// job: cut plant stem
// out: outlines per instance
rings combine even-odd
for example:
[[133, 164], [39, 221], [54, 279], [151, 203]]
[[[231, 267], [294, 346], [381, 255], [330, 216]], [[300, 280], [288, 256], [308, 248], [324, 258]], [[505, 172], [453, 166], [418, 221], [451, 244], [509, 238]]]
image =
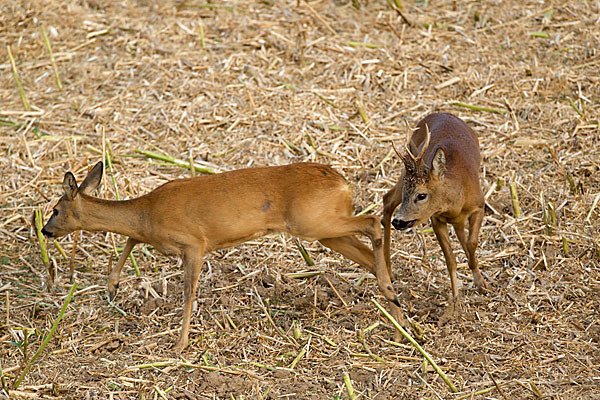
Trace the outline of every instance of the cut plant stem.
[[322, 275], [324, 271], [307, 271], [309, 272], [289, 273], [284, 275], [286, 276], [293, 279], [302, 279], [312, 277], [318, 275]]
[[238, 329], [236, 325], [228, 314], [225, 314], [225, 316], [228, 322], [231, 326], [233, 329], [237, 331]]
[[513, 205], [514, 213], [515, 218], [520, 218], [521, 214], [521, 210], [520, 208], [518, 194], [516, 188], [516, 187], [512, 181], [509, 185], [512, 204]]
[[303, 258], [308, 266], [313, 266], [316, 264], [315, 263], [310, 256], [304, 247], [297, 238], [294, 238], [294, 241], [300, 252]]
[[22, 124], [7, 118], [0, 118], [0, 125], [7, 126], [19, 129], [24, 127], [24, 125]]
[[107, 297], [109, 305], [110, 305], [117, 311], [122, 315], [125, 316], [127, 315], [127, 313], [121, 309], [111, 300]]
[[54, 72], [57, 85], [60, 91], [62, 92], [63, 90], [62, 84], [59, 75], [54, 55], [52, 50], [51, 45], [46, 32], [45, 27], [44, 29], [43, 25], [41, 29], [43, 38], [49, 54], [52, 67]]
[[305, 354], [306, 352], [306, 346], [302, 348], [302, 349], [292, 362], [289, 367], [289, 368], [293, 370], [297, 364]]
[[297, 147], [291, 143], [286, 140], [282, 138], [283, 143], [291, 150], [300, 154], [303, 152]]
[[572, 172], [567, 172], [567, 177], [571, 191], [574, 194], [576, 191], [576, 187], [573, 176], [571, 173]]
[[352, 384], [348, 373], [345, 372], [343, 375], [344, 384], [345, 384], [348, 395], [350, 400], [352, 400], [356, 398], [357, 397], [352, 386]]
[[[192, 167], [189, 163], [175, 158], [170, 156], [156, 153], [151, 151], [137, 149], [135, 153], [141, 154], [149, 158], [158, 160], [163, 161], [169, 164], [188, 169]], [[196, 172], [207, 174], [215, 174], [216, 172], [211, 168], [194, 165], [193, 167]]]
[[367, 213], [380, 204], [382, 200], [380, 200], [375, 203], [374, 203], [361, 211], [355, 215], [360, 216]]
[[68, 258], [65, 251], [64, 250], [60, 244], [55, 240], [54, 239], [53, 243], [56, 248], [62, 256], [62, 257], [66, 259]]
[[595, 208], [600, 200], [600, 193], [598, 193], [595, 197], [593, 201], [592, 205], [585, 219], [586, 224], [587, 223], [589, 222]]
[[419, 351], [432, 366], [448, 386], [453, 393], [459, 392], [458, 390], [445, 374], [437, 365], [430, 356], [398, 323], [376, 300], [372, 299], [372, 301], [375, 305], [407, 340]]
[[368, 125], [369, 124], [369, 120], [365, 109], [362, 101], [359, 96], [356, 100], [356, 104], [358, 111], [359, 114], [364, 123]]
[[8, 327], [10, 324], [10, 299], [9, 292], [7, 289], [6, 294], [6, 326]]
[[73, 283], [65, 301], [60, 311], [58, 316], [54, 322], [49, 332], [45, 338], [37, 352], [34, 355], [23, 370], [21, 374], [18, 378], [13, 385], [13, 390], [17, 389], [37, 359], [41, 354], [52, 337], [56, 330], [74, 294], [77, 287], [77, 283]]
[[2, 390], [7, 393], [8, 393], [8, 389], [9, 390], [7, 386], [5, 376], [2, 369], [1, 362], [0, 365], [0, 379]]
[[567, 97], [567, 100], [571, 107], [577, 112], [580, 117], [583, 117], [584, 115], [582, 111], [577, 107], [571, 98]]
[[534, 37], [543, 38], [549, 38], [549, 34], [545, 32], [529, 32], [530, 36]]
[[311, 133], [306, 133], [306, 136], [308, 140], [308, 144], [314, 149], [316, 150], [317, 148], [317, 146], [313, 138], [310, 134]]
[[138, 264], [134, 256], [133, 251], [129, 254], [130, 261], [131, 259], [132, 265], [133, 267], [137, 277], [141, 277], [141, 275]]
[[[141, 369], [158, 368], [162, 367], [171, 366], [175, 364], [175, 361], [161, 361], [157, 362], [144, 364], [140, 364], [132, 366], [126, 368], [123, 372], [125, 372], [137, 369]], [[182, 365], [186, 365], [183, 362]]]
[[[41, 231], [43, 227], [43, 218], [41, 209], [35, 209], [35, 223], [36, 233], [40, 249], [41, 257], [43, 263], [47, 270], [49, 270], [49, 259], [47, 251], [46, 239], [45, 238]], [[51, 282], [55, 281], [54, 280], [54, 275], [52, 272], [50, 275]]]
[[[80, 231], [78, 230], [73, 233], [74, 237], [69, 266], [70, 272], [70, 279], [71, 283], [72, 283], [74, 275], [74, 270], [75, 256], [77, 251], [78, 241], [80, 233]], [[112, 258], [112, 253], [111, 256]]]
[[291, 90], [297, 91], [299, 90], [295, 85], [286, 83], [284, 82], [280, 82], [281, 85]]
[[490, 107], [481, 106], [473, 105], [457, 102], [452, 104], [455, 106], [470, 109], [476, 111], [486, 112], [500, 114], [506, 114], [506, 110], [498, 109]]
[[25, 92], [21, 83], [13, 56], [9, 46], [6, 46], [8, 55], [13, 73], [13, 76], [16, 82], [22, 101], [25, 110], [28, 111], [30, 110], [30, 106], [25, 94]]
[[259, 368], [265, 369], [269, 371], [274, 371], [275, 369], [275, 368], [265, 365], [259, 363], [253, 362], [250, 361], [249, 364]]
[[363, 332], [360, 330], [358, 330], [357, 335], [359, 342], [360, 342], [370, 358], [378, 362], [385, 362], [385, 360], [381, 357], [376, 355], [371, 352], [370, 348], [366, 342], [364, 338]]
[[257, 297], [259, 305], [264, 313], [268, 320], [271, 325], [281, 337], [293, 344], [295, 346], [299, 346], [295, 339], [289, 337], [282, 328], [277, 326], [273, 320], [271, 316], [269, 311], [263, 301], [257, 289], [255, 287], [255, 293]]
[[206, 46], [204, 32], [203, 25], [201, 24], [199, 24], [199, 32], [201, 41], [201, 45], [202, 49], [206, 49]]
[[414, 25], [404, 14], [402, 11], [403, 7], [401, 0], [388, 0], [388, 3], [392, 9], [394, 9], [407, 25], [412, 26]]
[[313, 93], [313, 94], [328, 104], [337, 109], [341, 108], [337, 105], [337, 104], [330, 100], [318, 93], [314, 92]]
[[375, 44], [366, 43], [362, 42], [352, 41], [344, 41], [343, 43], [348, 46], [353, 47], [364, 47], [372, 49], [376, 49], [380, 47], [379, 46]]
[[155, 393], [157, 393], [162, 399], [167, 400], [167, 398], [165, 392], [160, 389], [160, 388], [155, 385], [154, 384]]

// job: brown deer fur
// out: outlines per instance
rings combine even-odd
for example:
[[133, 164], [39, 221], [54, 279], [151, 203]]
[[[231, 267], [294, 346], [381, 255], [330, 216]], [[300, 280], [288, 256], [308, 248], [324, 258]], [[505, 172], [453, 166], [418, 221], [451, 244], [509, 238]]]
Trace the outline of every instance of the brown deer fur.
[[[487, 286], [479, 269], [475, 253], [478, 243], [478, 237], [484, 214], [484, 198], [480, 185], [478, 173], [481, 159], [477, 136], [459, 117], [445, 113], [435, 113], [427, 116], [418, 123], [416, 131], [407, 139], [406, 152], [401, 155], [405, 168], [400, 180], [384, 197], [383, 223], [384, 227], [384, 252], [388, 268], [390, 264], [390, 235], [391, 225], [400, 230], [406, 230], [430, 219], [437, 239], [442, 249], [450, 276], [452, 293], [455, 300], [458, 295], [458, 289], [456, 271], [456, 260], [450, 244], [447, 224], [453, 226], [460, 243], [467, 256], [469, 266], [472, 271], [475, 284], [480, 291], [485, 291]], [[464, 232], [467, 220], [469, 224], [469, 236]], [[392, 216], [399, 204], [400, 206], [392, 222]]]
[[[117, 291], [121, 269], [133, 247], [138, 243], [148, 243], [165, 255], [181, 257], [184, 268], [184, 298], [183, 323], [176, 349], [181, 350], [187, 345], [192, 307], [204, 254], [210, 251], [230, 247], [272, 232], [286, 232], [309, 241], [316, 240], [359, 264], [377, 277], [378, 286], [391, 305], [393, 315], [400, 320], [398, 301], [393, 291], [383, 251], [379, 216], [352, 216], [351, 188], [341, 175], [330, 167], [313, 163], [301, 163], [276, 167], [242, 169], [210, 176], [173, 180], [140, 197], [123, 201], [109, 201], [89, 196], [100, 183], [103, 169], [101, 161], [93, 169], [79, 187], [70, 171], [65, 176], [63, 184], [65, 193], [54, 209], [54, 213], [42, 230], [47, 236], [58, 237], [77, 230], [108, 231], [129, 236], [126, 246], [108, 280], [108, 297], [113, 298]], [[373, 246], [373, 252], [354, 235], [367, 235]]]

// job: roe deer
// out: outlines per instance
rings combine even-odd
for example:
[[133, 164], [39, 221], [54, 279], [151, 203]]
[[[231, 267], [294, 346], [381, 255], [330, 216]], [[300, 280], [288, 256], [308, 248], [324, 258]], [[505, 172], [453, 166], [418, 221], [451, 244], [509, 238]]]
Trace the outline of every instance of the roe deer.
[[[184, 268], [184, 303], [182, 328], [175, 349], [181, 351], [187, 344], [193, 303], [204, 254], [209, 251], [231, 247], [271, 232], [286, 232], [309, 241], [317, 240], [365, 268], [376, 276], [379, 289], [390, 303], [393, 315], [400, 320], [400, 308], [386, 267], [382, 244], [380, 220], [377, 216], [352, 216], [351, 187], [340, 174], [328, 166], [312, 163], [301, 163], [275, 167], [241, 169], [215, 175], [173, 180], [140, 197], [123, 201], [109, 201], [89, 196], [101, 182], [103, 167], [99, 161], [79, 186], [71, 172], [66, 172], [63, 183], [64, 192], [42, 232], [49, 237], [59, 237], [78, 230], [115, 232], [129, 237], [115, 268], [111, 272], [108, 281], [108, 298], [113, 299], [118, 288], [120, 272], [132, 248], [139, 243], [148, 243], [165, 255], [181, 257]], [[355, 235], [367, 235], [373, 246], [374, 252], [359, 241]]]
[[[427, 116], [417, 124], [417, 130], [408, 135], [404, 154], [400, 155], [405, 168], [400, 180], [383, 198], [384, 251], [388, 268], [390, 268], [390, 222], [397, 230], [406, 230], [418, 225], [430, 218], [437, 239], [442, 249], [450, 276], [453, 300], [457, 300], [458, 292], [455, 256], [451, 248], [447, 224], [452, 224], [462, 247], [468, 257], [468, 264], [473, 274], [475, 284], [481, 293], [487, 290], [487, 285], [479, 269], [475, 253], [478, 243], [478, 237], [484, 214], [484, 198], [480, 185], [478, 172], [481, 159], [477, 135], [459, 118], [449, 113], [435, 113]], [[469, 225], [469, 237], [465, 233], [465, 225], [468, 219]], [[399, 204], [399, 209], [391, 222], [394, 211]]]

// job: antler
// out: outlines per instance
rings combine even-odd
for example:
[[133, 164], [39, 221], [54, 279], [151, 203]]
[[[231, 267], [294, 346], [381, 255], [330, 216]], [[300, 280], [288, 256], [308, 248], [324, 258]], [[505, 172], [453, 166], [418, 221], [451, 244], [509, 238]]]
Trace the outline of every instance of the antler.
[[424, 145], [423, 144], [422, 149], [421, 151], [417, 157], [415, 161], [416, 161], [420, 160], [423, 156], [429, 145], [430, 139], [430, 132], [427, 124], [425, 122], [426, 132], [426, 137]]
[[419, 160], [420, 161], [429, 145], [430, 139], [430, 132], [427, 124], [425, 124], [426, 132], [426, 137], [424, 145], [422, 147], [421, 151], [417, 157], [414, 156], [410, 150], [409, 145], [412, 138], [412, 134], [409, 126], [407, 120], [405, 120], [408, 130], [407, 137], [405, 145], [405, 149], [407, 153], [413, 160], [416, 164]]

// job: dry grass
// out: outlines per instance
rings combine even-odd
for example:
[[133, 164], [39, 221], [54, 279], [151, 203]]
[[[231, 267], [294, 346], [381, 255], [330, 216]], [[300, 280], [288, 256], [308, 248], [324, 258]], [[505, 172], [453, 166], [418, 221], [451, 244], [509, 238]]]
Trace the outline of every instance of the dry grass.
[[[403, 118], [412, 124], [434, 110], [455, 112], [478, 132], [484, 159], [482, 174], [493, 210], [485, 218], [478, 255], [493, 292], [484, 298], [473, 292], [466, 263], [460, 266], [466, 312], [460, 319], [439, 328], [437, 322], [447, 301], [449, 282], [439, 247], [425, 231], [426, 257], [415, 236], [395, 233], [392, 244], [397, 289], [421, 343], [462, 392], [453, 395], [436, 373], [422, 368], [422, 358], [411, 346], [391, 344], [392, 328], [369, 300], [380, 296], [373, 279], [346, 260], [316, 244], [304, 243], [321, 273], [297, 280], [287, 274], [308, 270], [290, 237], [275, 236], [207, 256], [199, 287], [190, 346], [179, 359], [171, 351], [180, 323], [182, 300], [181, 266], [145, 247], [134, 252], [143, 276], [137, 278], [128, 263], [116, 304], [126, 316], [105, 302], [106, 271], [114, 246], [123, 245], [125, 238], [82, 233], [75, 261], [78, 289], [45, 353], [33, 367], [13, 398], [126, 399], [175, 398], [206, 399], [348, 398], [348, 382], [358, 398], [495, 398], [600, 399], [600, 222], [599, 118], [600, 10], [599, 1], [407, 2], [402, 12], [414, 25], [409, 25], [384, 1], [329, 2], [235, 1], [206, 3], [193, 0], [179, 6], [171, 1], [3, 1], [0, 6], [0, 290], [1, 303], [0, 360], [6, 384], [11, 384], [50, 328], [69, 290], [69, 261], [49, 242], [50, 260], [59, 269], [56, 293], [48, 294], [43, 285], [46, 275], [30, 223], [35, 208], [43, 207], [46, 217], [59, 194], [63, 174], [71, 169], [80, 179], [111, 145], [115, 183], [122, 198], [140, 195], [169, 179], [190, 175], [190, 171], [141, 157], [136, 150], [150, 150], [222, 170], [309, 160], [331, 164], [354, 183], [357, 212], [378, 203], [399, 176], [401, 165], [391, 151], [391, 140], [404, 138]], [[25, 111], [7, 54], [9, 45], [30, 111]], [[521, 216], [514, 219], [509, 184], [518, 191]], [[47, 32], [63, 91], [59, 90], [42, 28]], [[116, 198], [110, 173], [99, 195]], [[265, 311], [287, 334], [282, 338], [266, 318]], [[60, 241], [68, 256], [73, 235]], [[492, 108], [477, 112], [456, 103]], [[486, 394], [467, 395], [490, 388]]]

